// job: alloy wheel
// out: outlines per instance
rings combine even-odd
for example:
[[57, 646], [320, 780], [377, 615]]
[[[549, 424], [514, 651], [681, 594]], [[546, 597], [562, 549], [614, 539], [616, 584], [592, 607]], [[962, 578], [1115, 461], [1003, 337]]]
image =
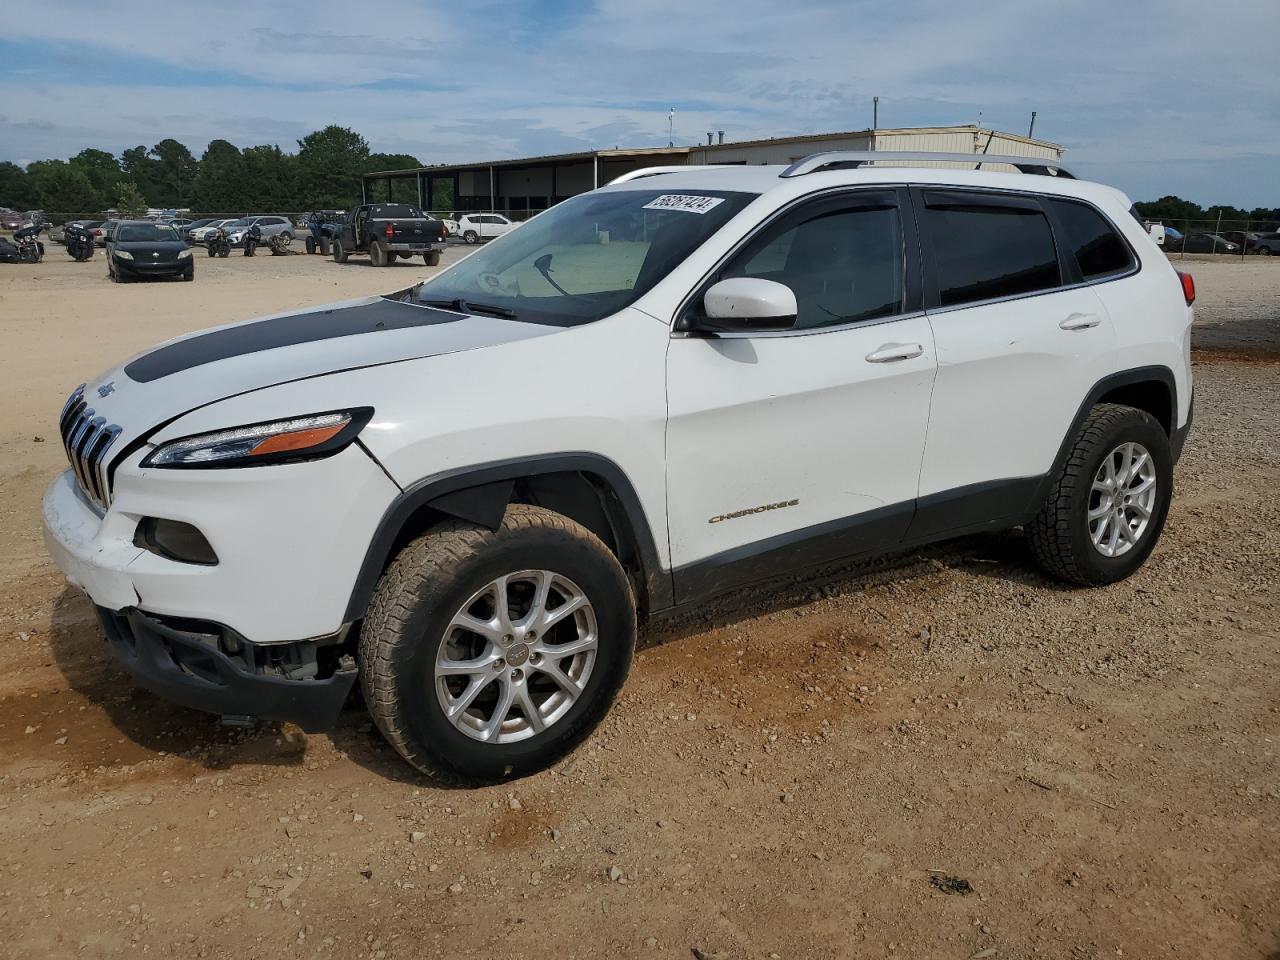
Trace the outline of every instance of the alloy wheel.
[[1157, 482], [1155, 464], [1148, 450], [1139, 443], [1126, 442], [1113, 449], [1104, 459], [1094, 477], [1090, 493], [1087, 522], [1091, 543], [1104, 557], [1113, 558], [1121, 556], [1137, 545], [1149, 527], [1156, 502]]
[[599, 639], [595, 613], [586, 594], [570, 580], [549, 570], [526, 570], [498, 577], [471, 596], [453, 616], [440, 642], [435, 661], [435, 685], [438, 703], [451, 725], [467, 736], [485, 743], [509, 743], [531, 738], [564, 718], [586, 689], [595, 663]]

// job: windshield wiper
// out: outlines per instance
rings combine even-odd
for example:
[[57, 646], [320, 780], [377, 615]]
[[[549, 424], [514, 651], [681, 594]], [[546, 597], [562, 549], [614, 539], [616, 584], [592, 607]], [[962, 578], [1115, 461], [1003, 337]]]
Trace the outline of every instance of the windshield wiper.
[[483, 304], [461, 298], [455, 298], [451, 300], [427, 300], [421, 301], [425, 306], [448, 307], [458, 312], [469, 313], [482, 313], [509, 319], [514, 319], [517, 315], [515, 311], [496, 305]]

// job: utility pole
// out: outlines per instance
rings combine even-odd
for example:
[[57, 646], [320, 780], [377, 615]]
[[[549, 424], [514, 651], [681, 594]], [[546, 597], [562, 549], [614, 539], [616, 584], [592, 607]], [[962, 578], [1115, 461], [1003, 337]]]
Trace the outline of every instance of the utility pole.
[[674, 124], [674, 107], [671, 107], [669, 113], [669, 147], [674, 147], [673, 122]]
[[1037, 115], [1037, 111], [1032, 111], [1029, 128], [1027, 136], [1030, 139], [1033, 135], [1034, 127]]
[[879, 97], [875, 96], [873, 99], [873, 123], [872, 127], [873, 133], [878, 127], [878, 109]]

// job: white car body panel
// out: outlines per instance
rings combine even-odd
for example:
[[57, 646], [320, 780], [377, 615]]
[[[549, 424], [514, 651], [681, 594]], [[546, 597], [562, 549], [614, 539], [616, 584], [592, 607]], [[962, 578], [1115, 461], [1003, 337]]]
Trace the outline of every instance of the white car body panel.
[[[782, 336], [716, 340], [697, 338], [673, 339], [668, 354], [669, 419], [667, 437], [672, 562], [677, 568], [739, 546], [915, 499], [936, 363], [928, 319], [917, 316], [866, 326]], [[865, 356], [891, 342], [917, 343], [924, 349], [920, 357], [893, 363], [869, 363]], [[785, 505], [742, 516], [725, 515], [775, 504]]]

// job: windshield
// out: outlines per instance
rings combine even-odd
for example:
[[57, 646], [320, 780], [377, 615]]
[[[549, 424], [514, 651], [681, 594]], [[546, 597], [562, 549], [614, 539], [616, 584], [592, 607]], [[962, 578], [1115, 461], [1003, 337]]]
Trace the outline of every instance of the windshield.
[[118, 227], [116, 233], [116, 241], [121, 242], [146, 242], [179, 241], [174, 228], [166, 224], [125, 224]]
[[242, 218], [237, 220], [225, 222], [223, 225], [230, 228], [242, 227], [246, 227], [250, 224], [251, 220], [250, 218]]
[[462, 300], [454, 308], [475, 313], [493, 312], [523, 321], [568, 326], [593, 322], [626, 307], [648, 291], [756, 196], [747, 192], [627, 190], [585, 194], [565, 201], [514, 229], [422, 285], [418, 301], [436, 305]]

